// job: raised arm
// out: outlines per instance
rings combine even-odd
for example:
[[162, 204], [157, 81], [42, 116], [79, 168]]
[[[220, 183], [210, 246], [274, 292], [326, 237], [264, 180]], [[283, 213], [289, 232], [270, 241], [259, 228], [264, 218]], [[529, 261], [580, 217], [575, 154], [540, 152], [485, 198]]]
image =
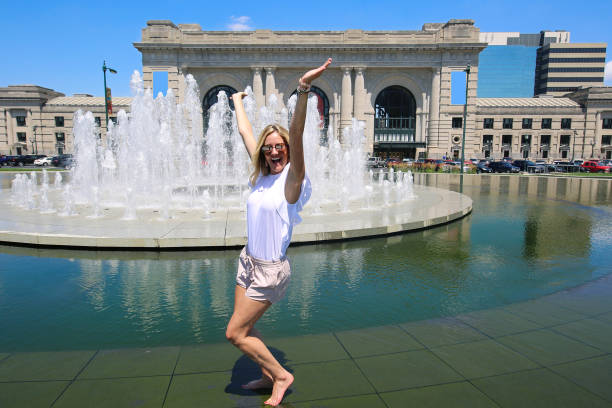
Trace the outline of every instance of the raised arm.
[[253, 134], [253, 130], [244, 108], [243, 99], [247, 94], [246, 92], [238, 92], [232, 95], [239, 132], [242, 137], [245, 147], [250, 157], [252, 157], [256, 148], [256, 141]]
[[298, 200], [301, 190], [301, 186], [305, 176], [305, 169], [303, 145], [303, 134], [306, 116], [308, 93], [312, 81], [319, 77], [331, 63], [333, 59], [329, 58], [322, 66], [307, 72], [300, 78], [298, 89], [296, 106], [289, 129], [290, 141], [290, 167], [285, 186], [285, 194], [286, 200], [290, 203], [294, 203]]

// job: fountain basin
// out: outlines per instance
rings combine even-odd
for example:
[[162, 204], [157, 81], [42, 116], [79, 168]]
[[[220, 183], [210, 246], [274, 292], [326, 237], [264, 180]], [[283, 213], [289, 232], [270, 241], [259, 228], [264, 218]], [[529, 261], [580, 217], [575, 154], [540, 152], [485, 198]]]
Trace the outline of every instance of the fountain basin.
[[[77, 209], [78, 215], [63, 217], [56, 213], [42, 214], [10, 205], [8, 190], [3, 188], [0, 201], [0, 242], [21, 245], [53, 247], [163, 249], [196, 248], [227, 248], [243, 246], [246, 242], [246, 216], [244, 211], [233, 208], [206, 213], [202, 211], [177, 211], [168, 219], [163, 219], [158, 211], [147, 209], [137, 210], [137, 217], [133, 220], [124, 220], [125, 209], [101, 206], [100, 217], [92, 218], [88, 208]], [[312, 243], [378, 236], [431, 227], [459, 219], [472, 211], [472, 200], [467, 196], [454, 192], [437, 188], [414, 185], [413, 189], [416, 199], [385, 206], [374, 204], [372, 209], [364, 209], [361, 202], [351, 202], [347, 211], [340, 211], [336, 205], [322, 206], [320, 214], [315, 214], [307, 205], [302, 214], [303, 222], [294, 227], [292, 243]]]

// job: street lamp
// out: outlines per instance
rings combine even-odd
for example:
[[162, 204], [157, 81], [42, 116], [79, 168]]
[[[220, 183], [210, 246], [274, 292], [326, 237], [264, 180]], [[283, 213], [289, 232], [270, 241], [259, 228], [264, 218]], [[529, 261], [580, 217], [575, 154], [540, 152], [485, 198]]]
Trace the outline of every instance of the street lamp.
[[105, 61], [103, 63], [102, 71], [103, 69], [104, 79], [104, 94], [105, 106], [106, 128], [108, 131], [108, 101], [107, 94], [106, 75], [107, 69], [110, 73], [117, 74], [117, 71], [109, 67], [107, 67]]
[[466, 125], [467, 114], [468, 100], [468, 92], [469, 78], [471, 66], [468, 64], [465, 70], [466, 74], [466, 79], [465, 100], [463, 116], [462, 144], [461, 157], [461, 163], [460, 174], [463, 175], [464, 171], [464, 153], [465, 147]]
[[37, 149], [37, 140], [36, 133], [37, 127], [35, 124], [33, 127], [34, 138], [33, 143], [33, 150], [35, 154], [38, 154]]

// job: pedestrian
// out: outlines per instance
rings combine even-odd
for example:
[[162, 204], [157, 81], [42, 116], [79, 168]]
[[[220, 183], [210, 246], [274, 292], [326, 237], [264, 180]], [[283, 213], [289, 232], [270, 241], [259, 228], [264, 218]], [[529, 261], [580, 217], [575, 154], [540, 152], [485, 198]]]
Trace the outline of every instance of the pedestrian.
[[295, 379], [274, 357], [263, 342], [260, 334], [254, 326], [270, 306], [282, 298], [287, 288], [291, 272], [289, 262], [286, 257], [286, 251], [291, 239], [293, 225], [301, 221], [299, 213], [310, 197], [311, 189], [310, 182], [306, 174], [302, 141], [306, 114], [308, 94], [312, 82], [324, 72], [331, 62], [330, 57], [321, 67], [306, 72], [299, 80], [297, 91], [297, 100], [289, 131], [277, 124], [265, 126], [257, 142], [243, 105], [244, 91], [232, 95], [239, 131], [254, 167], [249, 180], [251, 191], [247, 201], [247, 244], [240, 254], [236, 281], [234, 311], [226, 330], [226, 338], [261, 367], [262, 377], [242, 386], [247, 389], [272, 388], [272, 395], [264, 404], [275, 406], [280, 404], [286, 391]]

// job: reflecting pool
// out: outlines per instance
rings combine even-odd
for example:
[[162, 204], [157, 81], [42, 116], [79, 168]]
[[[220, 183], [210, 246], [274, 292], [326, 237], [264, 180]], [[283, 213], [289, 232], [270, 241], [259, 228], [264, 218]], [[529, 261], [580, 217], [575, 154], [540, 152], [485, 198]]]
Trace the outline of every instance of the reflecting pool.
[[[474, 200], [472, 214], [456, 222], [432, 229], [381, 238], [305, 246], [290, 247], [289, 253], [293, 266], [293, 277], [285, 299], [271, 308], [258, 325], [267, 337], [272, 337], [343, 330], [444, 316], [526, 300], [580, 284], [612, 272], [612, 180], [556, 178], [528, 176], [471, 175], [464, 178], [462, 191]], [[77, 251], [0, 246], [0, 351], [66, 350], [216, 343], [224, 340], [224, 328], [232, 310], [238, 249], [225, 251], [156, 252]], [[415, 176], [415, 183], [460, 191], [459, 175], [421, 175]]]

